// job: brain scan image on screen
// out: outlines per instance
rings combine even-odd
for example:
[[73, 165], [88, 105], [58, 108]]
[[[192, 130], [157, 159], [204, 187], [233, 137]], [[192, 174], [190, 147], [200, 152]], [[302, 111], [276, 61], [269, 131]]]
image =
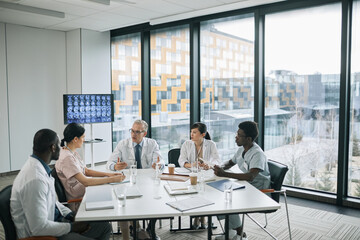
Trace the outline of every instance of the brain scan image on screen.
[[90, 123], [109, 122], [113, 121], [113, 117], [112, 94], [69, 94], [64, 96], [64, 116], [65, 124], [72, 123], [72, 122], [79, 123]]

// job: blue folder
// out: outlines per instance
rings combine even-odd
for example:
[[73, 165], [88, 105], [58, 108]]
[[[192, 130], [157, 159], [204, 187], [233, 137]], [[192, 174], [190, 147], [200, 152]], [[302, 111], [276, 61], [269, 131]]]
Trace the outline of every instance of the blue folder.
[[229, 189], [232, 188], [234, 190], [245, 188], [245, 185], [240, 184], [236, 182], [228, 180], [229, 179], [224, 179], [222, 180], [216, 181], [207, 183], [208, 185], [217, 189], [220, 191], [224, 192], [225, 189]]

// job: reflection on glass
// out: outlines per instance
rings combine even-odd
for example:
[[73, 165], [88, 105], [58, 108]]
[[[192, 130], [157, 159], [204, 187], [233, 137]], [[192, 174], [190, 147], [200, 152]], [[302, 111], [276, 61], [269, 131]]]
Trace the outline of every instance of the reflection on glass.
[[253, 120], [254, 84], [254, 20], [252, 16], [247, 18], [235, 17], [206, 21], [201, 24], [201, 121], [207, 124], [208, 130], [212, 139], [216, 144], [220, 155], [223, 161], [227, 161], [233, 156], [237, 149], [235, 141], [235, 136], [239, 123], [246, 120]]
[[338, 131], [339, 127], [340, 65], [341, 7], [339, 3], [319, 7], [274, 14], [266, 16], [265, 43], [265, 95], [265, 148], [268, 158], [282, 162], [288, 165], [289, 169], [284, 184], [330, 192], [336, 192], [337, 175]]
[[113, 135], [113, 146], [115, 147], [118, 141], [130, 137], [129, 129], [132, 125], [133, 121], [137, 119], [141, 119], [141, 111], [140, 113], [141, 105], [141, 57], [140, 34], [133, 34], [112, 38], [112, 44], [111, 42], [112, 52], [112, 92], [114, 95], [114, 112]]
[[352, 44], [351, 51], [352, 49], [351, 64], [351, 102], [350, 129], [351, 127], [350, 138], [349, 153], [348, 194], [350, 196], [356, 197], [360, 197], [360, 139], [360, 30], [359, 32], [360, 24], [360, 1], [356, 1], [353, 3], [352, 38]]
[[151, 126], [152, 138], [156, 139], [159, 145], [162, 155], [166, 162], [169, 149], [180, 148], [184, 141], [189, 139], [190, 125], [189, 117], [190, 113], [189, 105], [190, 101], [189, 70], [189, 30], [187, 26], [181, 26], [176, 28], [163, 29], [151, 32]]

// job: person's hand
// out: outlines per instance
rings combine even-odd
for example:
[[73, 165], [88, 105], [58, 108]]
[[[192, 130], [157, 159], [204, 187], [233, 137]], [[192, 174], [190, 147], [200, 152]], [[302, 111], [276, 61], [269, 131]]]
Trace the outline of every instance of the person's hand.
[[[160, 158], [158, 156], [156, 163], [155, 161], [152, 165], [152, 168], [155, 169], [156, 168], [156, 164], [160, 162]], [[161, 168], [161, 167], [160, 166], [160, 168]]]
[[224, 169], [217, 165], [215, 165], [214, 168], [214, 174], [217, 176], [221, 176], [219, 177], [224, 176], [225, 176], [225, 172]]
[[126, 168], [127, 167], [127, 163], [125, 162], [119, 162], [119, 161], [114, 165], [114, 169], [117, 170], [122, 170]]
[[78, 233], [81, 234], [89, 230], [90, 228], [89, 224], [85, 222], [73, 222], [75, 223], [71, 223], [72, 228], [71, 231], [72, 232]]
[[209, 165], [208, 165], [203, 162], [200, 162], [199, 160], [199, 165], [198, 163], [199, 167], [200, 167], [204, 169], [204, 170], [208, 170], [210, 168]]
[[115, 182], [120, 182], [124, 180], [125, 179], [125, 175], [124, 175], [120, 173], [121, 174], [117, 174], [111, 177], [114, 181]]

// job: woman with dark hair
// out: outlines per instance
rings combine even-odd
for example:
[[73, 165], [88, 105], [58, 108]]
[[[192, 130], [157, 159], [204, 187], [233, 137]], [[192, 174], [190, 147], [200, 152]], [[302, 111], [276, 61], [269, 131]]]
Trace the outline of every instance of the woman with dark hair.
[[[220, 164], [220, 158], [217, 150], [216, 145], [211, 139], [209, 133], [207, 132], [207, 128], [205, 124], [200, 122], [196, 122], [191, 127], [191, 140], [187, 140], [182, 144], [179, 158], [178, 162], [181, 167], [190, 168], [199, 166], [206, 170], [207, 170], [212, 166]], [[194, 222], [192, 226], [193, 229], [204, 229], [207, 227], [205, 223], [205, 217], [195, 217]]]
[[[61, 141], [62, 148], [60, 152], [59, 160], [56, 162], [55, 167], [59, 178], [65, 188], [67, 199], [75, 199], [82, 198], [85, 193], [85, 187], [90, 186], [123, 181], [125, 177], [122, 173], [109, 173], [97, 171], [86, 168], [85, 164], [76, 150], [77, 149], [82, 147], [85, 137], [85, 128], [76, 123], [72, 123], [67, 125], [64, 131], [64, 137]], [[74, 211], [77, 210], [78, 205], [69, 207]], [[90, 177], [97, 177], [95, 178], [88, 178]]]
[[181, 167], [190, 168], [194, 166], [198, 163], [198, 165], [206, 170], [210, 168], [210, 166], [216, 165], [220, 164], [220, 158], [217, 150], [216, 145], [211, 139], [207, 129], [206, 125], [200, 122], [196, 122], [191, 127], [191, 139], [184, 142], [181, 147], [181, 150], [178, 162]]

